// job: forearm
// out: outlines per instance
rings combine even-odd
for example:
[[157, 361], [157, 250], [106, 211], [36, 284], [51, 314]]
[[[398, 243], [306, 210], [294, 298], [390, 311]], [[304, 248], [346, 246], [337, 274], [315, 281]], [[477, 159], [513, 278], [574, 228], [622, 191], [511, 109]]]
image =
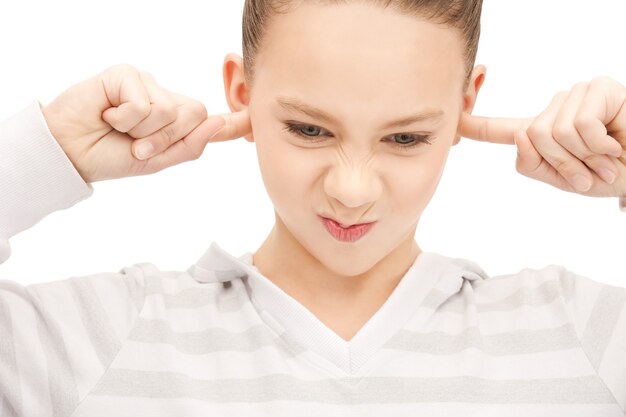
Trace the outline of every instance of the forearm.
[[38, 101], [33, 101], [21, 111], [0, 124], [0, 263], [4, 262], [11, 255], [8, 239], [18, 233], [31, 227], [52, 212], [70, 207], [93, 194], [93, 187], [84, 181], [51, 134], [44, 118]]

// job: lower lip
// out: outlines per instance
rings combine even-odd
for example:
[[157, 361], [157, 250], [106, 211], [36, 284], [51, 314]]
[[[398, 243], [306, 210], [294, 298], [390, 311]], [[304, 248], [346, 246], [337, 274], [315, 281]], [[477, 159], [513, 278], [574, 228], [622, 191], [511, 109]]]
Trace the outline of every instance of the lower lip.
[[321, 219], [329, 233], [338, 240], [344, 242], [354, 242], [358, 240], [368, 232], [373, 226], [376, 222], [364, 224], [351, 226], [347, 228], [344, 228], [334, 221], [320, 216]]

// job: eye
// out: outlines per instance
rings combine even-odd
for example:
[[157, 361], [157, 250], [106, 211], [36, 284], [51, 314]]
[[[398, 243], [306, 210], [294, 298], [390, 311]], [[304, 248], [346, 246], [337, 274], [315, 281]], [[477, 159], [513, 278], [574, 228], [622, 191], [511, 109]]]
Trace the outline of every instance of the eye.
[[285, 129], [299, 137], [304, 138], [308, 142], [317, 142], [320, 140], [314, 139], [320, 137], [315, 133], [319, 133], [320, 131], [324, 131], [324, 129], [311, 125], [299, 124], [289, 123], [285, 123]]
[[[319, 134], [322, 132], [327, 132], [327, 134], [322, 136], [333, 136], [329, 132], [322, 128], [312, 125], [292, 123], [285, 122], [285, 130], [286, 130], [310, 143], [316, 143], [321, 141]], [[432, 144], [431, 139], [434, 137], [427, 135], [408, 133], [401, 133], [389, 136], [396, 139], [391, 141], [392, 145], [403, 150], [408, 150], [417, 146], [423, 143], [428, 145]]]
[[409, 148], [415, 147], [422, 143], [428, 144], [428, 145], [432, 144], [431, 141], [431, 136], [427, 135], [404, 133], [398, 134], [392, 135], [392, 137], [396, 137], [400, 141], [398, 142], [393, 141], [394, 145], [404, 149]]

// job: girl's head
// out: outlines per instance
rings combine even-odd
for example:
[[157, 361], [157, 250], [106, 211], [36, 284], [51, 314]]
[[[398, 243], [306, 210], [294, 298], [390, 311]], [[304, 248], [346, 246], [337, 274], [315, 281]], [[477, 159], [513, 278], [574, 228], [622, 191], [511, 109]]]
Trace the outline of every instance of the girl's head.
[[[263, 180], [276, 212], [275, 243], [286, 250], [298, 249], [310, 255], [329, 270], [343, 276], [360, 275], [391, 255], [408, 252], [420, 217], [438, 185], [450, 148], [460, 140], [457, 130], [462, 111], [471, 112], [485, 75], [485, 66], [474, 66], [480, 30], [481, 0], [318, 0], [247, 0], [244, 8], [243, 27], [243, 58], [230, 53], [224, 61], [224, 77], [227, 100], [232, 111], [240, 111], [248, 107], [253, 132], [245, 138], [255, 143]], [[378, 221], [369, 233], [356, 242], [345, 243], [335, 240], [323, 226], [319, 216], [332, 217], [345, 224]]]

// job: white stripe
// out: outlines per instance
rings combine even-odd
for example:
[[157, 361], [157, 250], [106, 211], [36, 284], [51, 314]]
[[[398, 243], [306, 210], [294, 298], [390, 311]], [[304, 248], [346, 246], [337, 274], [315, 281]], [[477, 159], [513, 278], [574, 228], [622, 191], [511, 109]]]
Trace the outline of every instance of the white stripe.
[[[437, 378], [465, 375], [493, 379], [565, 378], [595, 375], [595, 371], [587, 361], [584, 353], [580, 348], [524, 355], [490, 356], [477, 349], [470, 348], [462, 352], [443, 356], [422, 353], [402, 352], [383, 349], [355, 377], [366, 376], [385, 376]], [[301, 355], [293, 357], [286, 356], [273, 346], [263, 347], [253, 352], [222, 351], [200, 355], [187, 355], [180, 352], [172, 346], [129, 341], [114, 363], [114, 368], [136, 370], [181, 373], [197, 379], [234, 378], [255, 378], [277, 373], [286, 373], [304, 380], [319, 380], [319, 372], [311, 372], [311, 368]], [[318, 356], [313, 359], [316, 365], [324, 360]], [[218, 368], [219, 375], [214, 374]]]
[[141, 410], [141, 415], [150, 416], [181, 416], [204, 415], [208, 416], [285, 417], [352, 417], [375, 416], [412, 417], [420, 416], [435, 417], [449, 417], [454, 416], [475, 417], [625, 417], [615, 405], [591, 404], [556, 405], [546, 404], [533, 405], [519, 404], [497, 404], [491, 405], [468, 403], [457, 403], [439, 404], [425, 403], [409, 405], [377, 404], [342, 406], [314, 403], [283, 401], [275, 401], [266, 405], [255, 403], [207, 404], [205, 402], [191, 399], [150, 399], [111, 397], [104, 396], [91, 398], [88, 404], [82, 405], [75, 417], [111, 417], [110, 411], [113, 403], [116, 417], [137, 417], [137, 410]]

